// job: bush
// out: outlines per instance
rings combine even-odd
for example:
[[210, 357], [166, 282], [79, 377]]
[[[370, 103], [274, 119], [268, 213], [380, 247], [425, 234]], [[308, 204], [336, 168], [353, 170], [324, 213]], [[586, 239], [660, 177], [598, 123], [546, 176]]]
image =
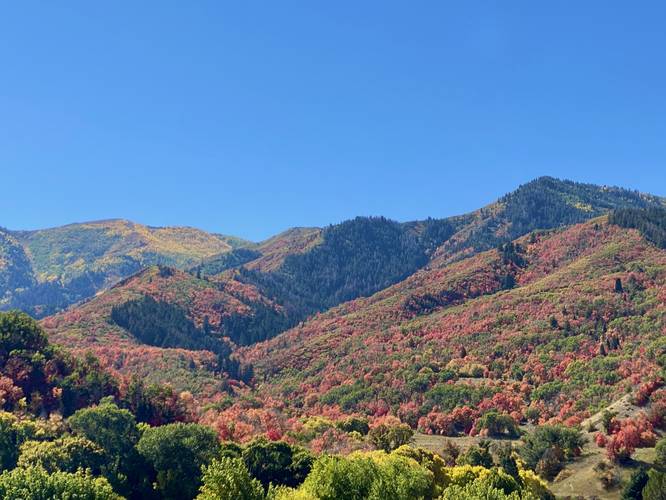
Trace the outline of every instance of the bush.
[[101, 500], [123, 500], [120, 496], [115, 493], [106, 479], [92, 477], [89, 472], [83, 472], [79, 471], [75, 473], [57, 472], [51, 474], [39, 467], [31, 467], [27, 468], [18, 468], [0, 475], [0, 497], [6, 500], [63, 500], [78, 499]]
[[643, 500], [666, 500], [666, 473], [657, 471], [653, 469], [648, 472], [648, 480], [645, 487], [642, 492], [643, 496]]
[[269, 484], [282, 485], [293, 487], [300, 485], [305, 479], [310, 471], [314, 460], [312, 456], [307, 450], [293, 446], [283, 441], [269, 441], [264, 438], [259, 438], [249, 443], [243, 450], [241, 456], [250, 474], [261, 482], [264, 488], [268, 488]]
[[357, 432], [362, 435], [367, 435], [369, 431], [368, 421], [366, 418], [354, 417], [350, 417], [335, 424], [341, 430], [348, 433]]
[[559, 425], [544, 425], [538, 427], [530, 434], [524, 437], [524, 445], [519, 449], [519, 453], [528, 468], [535, 470], [546, 451], [555, 446], [556, 446], [563, 452], [563, 459], [570, 459], [579, 454], [581, 447], [585, 444], [585, 439], [582, 435], [580, 430]]
[[666, 468], [666, 438], [662, 438], [656, 445], [655, 450], [655, 455], [656, 453], [654, 464], [658, 467], [662, 468]]
[[478, 419], [475, 425], [477, 430], [487, 433], [488, 436], [497, 437], [502, 437], [517, 438], [520, 434], [518, 427], [515, 421], [511, 416], [501, 414], [495, 410], [488, 412]]
[[388, 420], [372, 427], [368, 434], [370, 441], [379, 449], [389, 452], [401, 446], [410, 442], [413, 436], [413, 430], [406, 424], [400, 423], [396, 418], [395, 421], [386, 419]]
[[597, 464], [593, 469], [595, 474], [597, 478], [605, 489], [609, 489], [613, 488], [618, 484], [620, 479], [618, 473], [617, 468], [614, 464], [603, 461]]
[[642, 467], [633, 472], [629, 480], [622, 493], [622, 500], [643, 500], [642, 492], [649, 478], [645, 469]]
[[475, 445], [470, 447], [467, 451], [458, 457], [457, 462], [460, 465], [481, 466], [487, 468], [493, 467], [493, 457], [489, 450], [489, 441], [481, 441], [478, 446]]
[[260, 482], [252, 477], [242, 460], [235, 458], [222, 458], [213, 460], [210, 465], [204, 467], [203, 471], [202, 484], [199, 494], [197, 500], [264, 500], [264, 490]]

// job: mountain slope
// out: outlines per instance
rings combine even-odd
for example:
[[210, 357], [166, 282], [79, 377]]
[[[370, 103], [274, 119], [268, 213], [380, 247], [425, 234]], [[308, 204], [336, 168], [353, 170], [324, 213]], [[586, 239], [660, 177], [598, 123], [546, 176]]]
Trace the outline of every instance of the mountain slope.
[[23, 247], [9, 232], [0, 228], [0, 307], [12, 301], [12, 291], [17, 290], [22, 290], [34, 286], [35, 282], [31, 265]]
[[556, 179], [551, 177], [541, 177], [522, 186], [501, 198], [496, 202], [472, 213], [452, 219], [460, 225], [460, 230], [438, 250], [438, 254], [446, 255], [448, 260], [452, 261], [515, 239], [537, 229], [552, 229], [582, 222], [616, 209], [631, 208], [664, 207], [666, 203], [664, 198], [616, 187], [600, 186]]
[[30, 285], [22, 287], [7, 283], [0, 283], [0, 293], [6, 297], [3, 308], [17, 307], [37, 316], [52, 313], [87, 297], [146, 266], [158, 263], [183, 268], [189, 267], [210, 256], [227, 252], [240, 243], [237, 239], [211, 234], [193, 228], [181, 227], [171, 227], [159, 228], [146, 226], [123, 220], [109, 220], [69, 225], [50, 229], [12, 232], [11, 236], [22, 248], [27, 260], [16, 256], [13, 266], [22, 268], [24, 275], [30, 273]]
[[579, 421], [644, 381], [657, 377], [666, 352], [666, 252], [645, 241], [637, 231], [608, 224], [605, 217], [565, 229], [535, 233], [512, 244], [450, 264], [446, 255], [437, 256], [428, 266], [401, 282], [370, 297], [345, 303], [271, 340], [244, 350], [243, 358], [254, 365], [258, 380], [264, 382], [256, 396], [263, 401], [279, 401], [287, 415], [352, 413], [357, 412], [378, 416], [390, 412], [426, 432], [458, 432], [491, 408], [510, 414], [517, 420], [558, 420]]
[[226, 334], [243, 345], [272, 337], [288, 326], [293, 326], [313, 313], [320, 312], [348, 300], [372, 294], [405, 278], [435, 259], [448, 263], [493, 248], [537, 229], [551, 229], [585, 221], [614, 209], [656, 207], [664, 206], [664, 199], [623, 189], [583, 184], [543, 177], [522, 186], [493, 204], [470, 214], [457, 217], [400, 224], [383, 218], [358, 218], [317, 231], [296, 233], [299, 245], [280, 245], [291, 250], [277, 262], [273, 257], [262, 256], [252, 259], [251, 255], [231, 267], [238, 269], [232, 278], [255, 286], [262, 294], [283, 307], [285, 316], [266, 319], [266, 314], [245, 315], [241, 317], [230, 317], [225, 326]]
[[238, 364], [232, 354], [232, 347], [220, 333], [220, 320], [233, 312], [251, 311], [245, 302], [253, 303], [263, 299], [251, 287], [235, 283], [224, 285], [197, 278], [188, 273], [163, 266], [152, 266], [124, 280], [88, 301], [66, 311], [42, 320], [42, 324], [52, 341], [78, 352], [91, 350], [102, 360], [105, 366], [122, 375], [136, 375], [147, 378], [152, 382], [169, 383], [181, 390], [188, 390], [202, 396], [211, 396], [226, 385], [225, 377], [248, 380], [251, 374]]

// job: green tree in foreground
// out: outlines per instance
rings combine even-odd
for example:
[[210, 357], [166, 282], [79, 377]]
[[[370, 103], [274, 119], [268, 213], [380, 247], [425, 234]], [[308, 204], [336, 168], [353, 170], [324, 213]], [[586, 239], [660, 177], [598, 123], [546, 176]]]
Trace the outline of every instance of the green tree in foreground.
[[314, 460], [312, 456], [307, 450], [293, 446], [283, 441], [269, 441], [264, 438], [259, 438], [248, 444], [242, 452], [242, 457], [245, 464], [252, 476], [259, 480], [266, 489], [271, 484], [295, 487], [301, 484], [305, 479], [310, 471]]
[[140, 436], [134, 416], [127, 410], [121, 409], [109, 398], [101, 400], [99, 405], [83, 409], [78, 411], [68, 419], [68, 423], [75, 434], [85, 438], [94, 443], [104, 450], [106, 457], [101, 473], [111, 482], [115, 490], [127, 496], [131, 495], [137, 498], [143, 497], [148, 486], [146, 480], [149, 472], [135, 448]]
[[28, 468], [33, 466], [42, 468], [51, 473], [59, 471], [64, 472], [75, 472], [79, 469], [89, 469], [95, 474], [99, 474], [105, 459], [104, 451], [98, 445], [83, 437], [66, 436], [52, 441], [27, 441], [21, 445], [18, 463], [18, 467]]
[[122, 497], [116, 494], [107, 480], [103, 478], [95, 478], [88, 472], [79, 471], [75, 473], [57, 472], [50, 474], [40, 467], [30, 467], [28, 468], [17, 468], [11, 471], [7, 471], [0, 475], [0, 497], [4, 500], [122, 500]]
[[207, 466], [203, 468], [202, 484], [197, 500], [264, 500], [264, 490], [261, 483], [256, 479], [252, 478], [242, 460], [235, 458], [224, 457], [219, 460], [215, 459]]
[[323, 500], [353, 500], [360, 499], [381, 500], [385, 499], [406, 500], [426, 498], [432, 490], [433, 474], [413, 460], [402, 456], [380, 454], [372, 456], [353, 456], [349, 457], [329, 456], [322, 456], [315, 463], [312, 470], [298, 492], [303, 494], [303, 498], [315, 498]]
[[157, 427], [153, 427], [145, 429], [136, 449], [154, 469], [157, 475], [155, 488], [163, 498], [180, 500], [195, 498], [201, 484], [202, 467], [211, 463], [219, 454], [219, 443], [215, 432], [208, 427], [196, 424], [175, 423]]

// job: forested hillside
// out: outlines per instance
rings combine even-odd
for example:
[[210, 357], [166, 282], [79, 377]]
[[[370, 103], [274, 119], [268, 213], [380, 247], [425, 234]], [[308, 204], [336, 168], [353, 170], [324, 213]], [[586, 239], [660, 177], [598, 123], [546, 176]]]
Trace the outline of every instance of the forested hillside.
[[190, 267], [209, 257], [227, 252], [236, 246], [245, 243], [235, 238], [211, 234], [192, 228], [154, 228], [122, 220], [109, 220], [69, 225], [45, 230], [3, 232], [0, 236], [0, 252], [6, 252], [8, 248], [13, 250], [0, 259], [0, 276], [8, 276], [14, 281], [0, 278], [0, 296], [4, 297], [0, 303], [0, 309], [20, 308], [39, 318], [58, 311], [74, 303], [86, 298], [149, 265], [160, 264], [184, 268]]
[[199, 279], [188, 273], [163, 266], [153, 266], [119, 283], [107, 291], [73, 309], [45, 319], [42, 323], [52, 340], [78, 352], [93, 351], [107, 369], [122, 375], [140, 375], [151, 382], [162, 383], [167, 382], [177, 389], [190, 391], [205, 397], [220, 396], [229, 391], [229, 384], [241, 380], [248, 381], [252, 375], [250, 367], [242, 367], [232, 354], [228, 340], [222, 336], [220, 328], [222, 317], [236, 311], [250, 311], [248, 304], [260, 299], [255, 289], [238, 283], [236, 287]]
[[[483, 417], [491, 408], [510, 416], [513, 422], [565, 422], [572, 426], [640, 384], [659, 384], [662, 376], [666, 305], [666, 254], [633, 231], [621, 229], [602, 218], [564, 230], [534, 233], [516, 242], [509, 253], [505, 246], [453, 264], [438, 259], [408, 279], [368, 298], [353, 301], [320, 315], [273, 340], [248, 349], [243, 355], [264, 383], [259, 390], [263, 401], [275, 400], [288, 413], [394, 415], [425, 432], [452, 434], [483, 430]], [[514, 276], [508, 287], [506, 275]]]
[[352, 299], [369, 295], [400, 281], [426, 265], [433, 256], [451, 262], [511, 241], [536, 229], [551, 229], [584, 221], [615, 209], [626, 208], [661, 207], [664, 203], [661, 198], [622, 189], [583, 184], [544, 177], [529, 183], [502, 198], [494, 204], [471, 214], [447, 219], [430, 219], [420, 222], [401, 224], [381, 218], [359, 218], [326, 228], [319, 234], [317, 243], [306, 250], [288, 254], [279, 266], [270, 267], [253, 265], [253, 261], [239, 267], [234, 279], [256, 286], [265, 297], [282, 306], [281, 312], [258, 306], [253, 314], [232, 315], [224, 321], [225, 334], [240, 344], [246, 345], [269, 338], [311, 315]]

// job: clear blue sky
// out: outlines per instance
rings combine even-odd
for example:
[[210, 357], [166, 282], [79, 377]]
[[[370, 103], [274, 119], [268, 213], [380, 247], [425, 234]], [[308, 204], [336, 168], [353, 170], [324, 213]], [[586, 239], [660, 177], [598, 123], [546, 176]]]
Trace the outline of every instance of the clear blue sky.
[[0, 225], [15, 229], [46, 227], [76, 221], [120, 217], [154, 225], [190, 225], [258, 240], [293, 225], [323, 225], [359, 215], [384, 215], [400, 220], [450, 215], [474, 209], [540, 174], [624, 186], [666, 196], [666, 3], [662, 1], [502, 1], [490, 2], [286, 1], [124, 2], [3, 2], [0, 14]]

